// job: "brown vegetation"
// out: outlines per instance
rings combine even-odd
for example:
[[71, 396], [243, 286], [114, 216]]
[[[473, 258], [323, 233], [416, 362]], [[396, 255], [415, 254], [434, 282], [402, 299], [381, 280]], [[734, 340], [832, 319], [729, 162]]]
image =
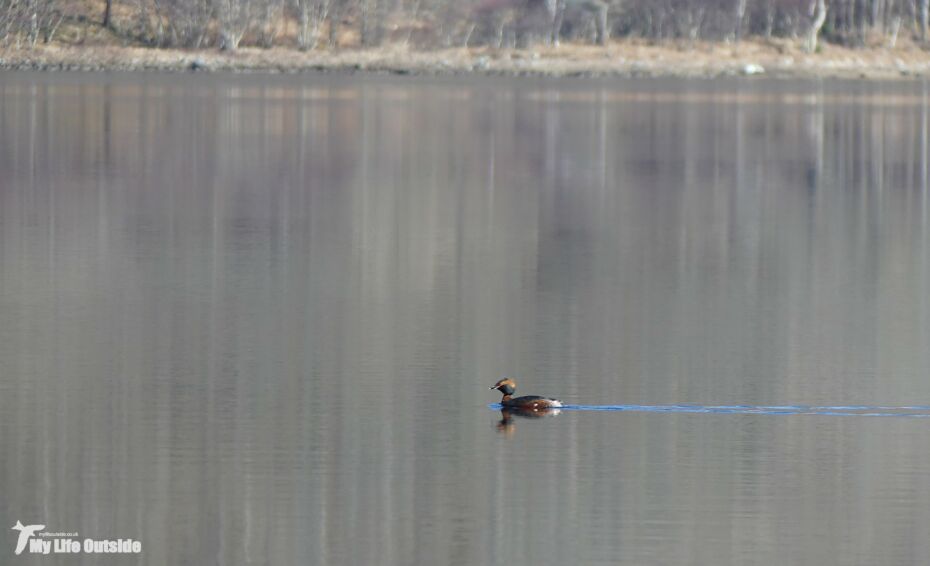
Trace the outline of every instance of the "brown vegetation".
[[560, 75], [712, 75], [761, 72], [797, 75], [871, 76], [930, 75], [930, 54], [927, 37], [927, 0], [597, 0], [467, 0], [463, 3], [437, 0], [0, 0], [0, 68], [214, 69], [298, 71], [312, 69], [341, 70], [364, 69], [397, 72], [473, 72]]

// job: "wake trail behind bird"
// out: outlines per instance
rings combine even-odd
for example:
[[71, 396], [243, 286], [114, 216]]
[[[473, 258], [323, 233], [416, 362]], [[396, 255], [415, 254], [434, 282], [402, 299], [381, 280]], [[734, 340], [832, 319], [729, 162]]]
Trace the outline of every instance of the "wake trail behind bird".
[[[563, 404], [560, 410], [571, 411], [631, 412], [710, 414], [752, 414], [775, 415], [811, 415], [834, 416], [887, 417], [916, 418], [930, 418], [930, 406], [921, 405], [901, 406], [873, 405], [702, 405], [685, 404], [667, 405], [637, 405], [633, 404], [605, 405]], [[503, 407], [499, 403], [489, 405], [495, 410]]]

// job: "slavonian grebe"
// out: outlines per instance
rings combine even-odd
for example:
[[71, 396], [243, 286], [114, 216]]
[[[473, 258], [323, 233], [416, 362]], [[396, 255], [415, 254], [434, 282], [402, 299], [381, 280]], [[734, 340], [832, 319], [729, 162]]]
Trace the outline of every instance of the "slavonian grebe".
[[562, 407], [562, 402], [558, 400], [539, 396], [523, 396], [515, 398], [512, 397], [516, 387], [514, 380], [505, 377], [489, 388], [499, 390], [504, 395], [500, 403], [506, 408], [514, 408], [529, 411], [538, 411], [550, 408]]

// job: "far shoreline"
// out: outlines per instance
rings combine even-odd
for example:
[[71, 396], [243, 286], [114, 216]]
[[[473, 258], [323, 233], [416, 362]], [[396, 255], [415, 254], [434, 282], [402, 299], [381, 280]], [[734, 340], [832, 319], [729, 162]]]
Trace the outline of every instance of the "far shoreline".
[[619, 39], [605, 47], [564, 43], [561, 47], [541, 46], [523, 49], [459, 48], [436, 50], [417, 50], [391, 45], [377, 49], [349, 49], [300, 51], [290, 48], [241, 48], [230, 53], [212, 49], [189, 50], [107, 45], [39, 45], [33, 48], [0, 48], [0, 70], [64, 71], [249, 72], [285, 74], [320, 72], [439, 76], [484, 75], [489, 76], [625, 78], [644, 77], [712, 78], [734, 76], [757, 76], [791, 79], [829, 78], [879, 80], [925, 80], [930, 78], [930, 53], [916, 45], [894, 48], [849, 48], [827, 44], [816, 54], [805, 53], [796, 42], [752, 39], [735, 44], [712, 42], [654, 44], [642, 40]]

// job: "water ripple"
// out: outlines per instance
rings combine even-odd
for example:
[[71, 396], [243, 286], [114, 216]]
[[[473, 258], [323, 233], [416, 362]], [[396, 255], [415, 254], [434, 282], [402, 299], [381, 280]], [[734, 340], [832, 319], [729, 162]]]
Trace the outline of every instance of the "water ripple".
[[[694, 405], [690, 404], [668, 405], [597, 405], [567, 404], [560, 408], [566, 411], [650, 412], [655, 413], [698, 413], [723, 414], [803, 415], [882, 417], [930, 418], [930, 406], [919, 405], [905, 406], [840, 405], [834, 406], [808, 405], [778, 405], [774, 406], [754, 405]], [[503, 405], [497, 403], [488, 405], [493, 409], [501, 409]]]

